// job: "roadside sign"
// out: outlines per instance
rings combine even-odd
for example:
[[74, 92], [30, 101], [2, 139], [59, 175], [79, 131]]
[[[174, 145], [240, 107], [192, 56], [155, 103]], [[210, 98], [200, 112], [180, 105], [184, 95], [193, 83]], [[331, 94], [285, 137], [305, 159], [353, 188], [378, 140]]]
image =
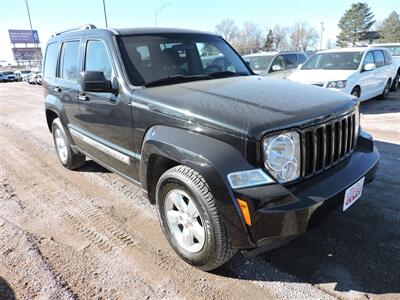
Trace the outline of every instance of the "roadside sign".
[[17, 61], [32, 60], [41, 60], [42, 58], [42, 53], [41, 48], [37, 47], [39, 48], [12, 48], [13, 55], [15, 60]]
[[10, 29], [8, 30], [9, 32], [10, 40], [12, 44], [23, 43], [34, 43], [38, 44], [40, 43], [37, 29], [32, 31], [30, 30], [24, 30]]

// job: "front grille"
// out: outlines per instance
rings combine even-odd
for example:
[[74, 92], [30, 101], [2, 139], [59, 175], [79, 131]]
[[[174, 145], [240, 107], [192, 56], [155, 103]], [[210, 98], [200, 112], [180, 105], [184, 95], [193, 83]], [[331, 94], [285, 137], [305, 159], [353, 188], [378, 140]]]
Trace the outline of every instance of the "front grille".
[[317, 125], [306, 129], [301, 132], [302, 170], [301, 169], [302, 178], [307, 178], [317, 173], [319, 173], [335, 165], [349, 156], [354, 149], [357, 142], [356, 131], [356, 126], [358, 126], [356, 118], [356, 113], [353, 112], [344, 116], [326, 123]]

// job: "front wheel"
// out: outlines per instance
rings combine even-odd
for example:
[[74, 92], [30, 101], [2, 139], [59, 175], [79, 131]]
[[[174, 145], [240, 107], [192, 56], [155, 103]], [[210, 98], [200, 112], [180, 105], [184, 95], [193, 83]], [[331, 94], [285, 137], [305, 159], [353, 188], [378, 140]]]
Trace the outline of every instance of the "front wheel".
[[389, 97], [390, 93], [391, 83], [390, 79], [389, 79], [386, 84], [384, 88], [383, 93], [381, 95], [382, 100], [387, 100]]
[[186, 262], [200, 269], [207, 271], [212, 270], [222, 265], [234, 255], [236, 251], [231, 245], [225, 226], [218, 212], [215, 201], [210, 189], [205, 180], [197, 171], [185, 166], [181, 165], [170, 169], [163, 174], [158, 181], [156, 189], [156, 198], [159, 218], [165, 236], [176, 253]]

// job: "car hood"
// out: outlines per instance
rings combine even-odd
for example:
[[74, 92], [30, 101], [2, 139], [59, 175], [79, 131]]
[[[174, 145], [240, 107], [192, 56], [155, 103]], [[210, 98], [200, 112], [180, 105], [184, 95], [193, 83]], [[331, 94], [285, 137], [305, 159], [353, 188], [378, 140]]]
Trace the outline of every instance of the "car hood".
[[288, 77], [288, 79], [294, 81], [298, 82], [311, 84], [318, 83], [324, 83], [328, 81], [342, 80], [346, 80], [351, 75], [357, 71], [353, 70], [297, 70]]
[[257, 139], [268, 132], [293, 126], [306, 126], [335, 117], [351, 109], [358, 102], [343, 94], [320, 88], [291, 82], [286, 80], [272, 79], [260, 76], [245, 76], [199, 81], [140, 89], [133, 91], [133, 101], [148, 105], [149, 109], [193, 122], [200, 125], [212, 127], [226, 132]]

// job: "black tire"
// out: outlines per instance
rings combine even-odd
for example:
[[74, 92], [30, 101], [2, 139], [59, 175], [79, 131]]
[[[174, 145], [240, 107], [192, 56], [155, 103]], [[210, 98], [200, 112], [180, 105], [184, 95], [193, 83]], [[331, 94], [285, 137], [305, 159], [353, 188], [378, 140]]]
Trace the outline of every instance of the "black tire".
[[358, 86], [354, 87], [350, 94], [356, 97], [359, 98], [361, 94], [361, 91], [359, 87]]
[[397, 90], [399, 86], [399, 79], [400, 75], [398, 74], [397, 74], [391, 86], [391, 91], [395, 91], [393, 92], [397, 91]]
[[383, 92], [380, 97], [383, 100], [387, 100], [389, 98], [391, 86], [391, 80], [389, 79], [386, 84], [384, 88]]
[[[165, 172], [160, 178], [156, 187], [156, 200], [159, 218], [163, 232], [174, 251], [186, 262], [204, 271], [210, 271], [222, 265], [230, 259], [236, 253], [236, 249], [232, 247], [225, 227], [218, 211], [215, 200], [208, 185], [203, 177], [196, 171], [186, 166], [181, 165], [172, 168]], [[167, 221], [166, 204], [166, 198], [169, 193], [178, 190], [184, 191], [194, 203], [201, 219], [205, 234], [204, 244], [198, 252], [193, 253], [180, 246], [179, 242], [175, 237]]]
[[[65, 133], [64, 128], [59, 118], [55, 118], [52, 124], [52, 129], [53, 139], [58, 157], [63, 166], [68, 169], [73, 170], [81, 167], [85, 164], [86, 156], [80, 153], [75, 153], [71, 148], [70, 143]], [[65, 155], [62, 155], [59, 147], [57, 141], [57, 134], [59, 134], [59, 137], [62, 138], [65, 144]]]

